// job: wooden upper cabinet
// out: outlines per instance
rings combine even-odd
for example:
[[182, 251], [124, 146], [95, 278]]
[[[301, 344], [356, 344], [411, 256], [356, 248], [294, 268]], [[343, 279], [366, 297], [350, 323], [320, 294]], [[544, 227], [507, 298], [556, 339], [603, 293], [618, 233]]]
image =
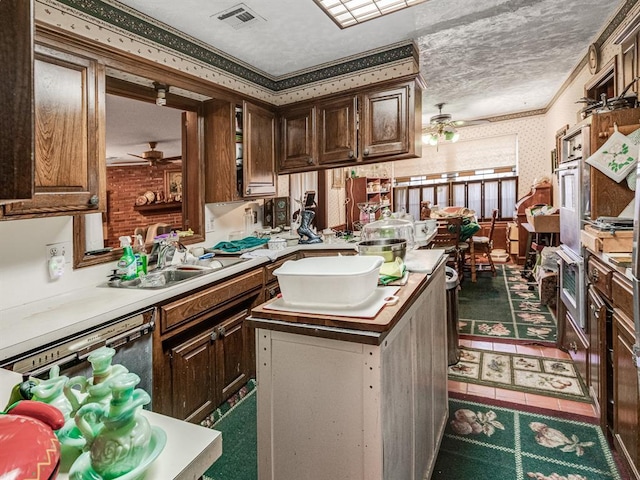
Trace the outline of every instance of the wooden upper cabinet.
[[264, 108], [245, 102], [239, 105], [232, 101], [214, 99], [204, 103], [205, 155], [205, 199], [207, 203], [235, 201], [245, 198], [266, 197], [275, 195], [276, 187], [275, 160], [276, 156], [276, 117], [274, 113]]
[[279, 171], [306, 167], [317, 165], [315, 138], [316, 120], [316, 110], [315, 106], [308, 106], [284, 111], [281, 115], [281, 151], [278, 166]]
[[236, 120], [234, 103], [226, 100], [213, 100], [204, 102], [204, 133], [205, 155], [205, 202], [212, 203], [241, 200], [238, 188], [239, 180], [241, 181], [242, 170], [236, 166], [236, 154], [235, 131]]
[[[601, 216], [618, 216], [623, 209], [629, 204], [634, 197], [634, 192], [627, 185], [627, 181], [616, 182], [595, 168], [591, 166], [591, 218], [595, 220]], [[605, 143], [613, 132], [615, 123], [623, 134], [628, 134], [640, 127], [640, 108], [630, 108], [591, 115], [591, 128], [590, 151], [594, 153]]]
[[409, 127], [412, 122], [414, 111], [409, 106], [409, 101], [413, 93], [413, 83], [396, 88], [378, 91], [366, 92], [362, 95], [361, 116], [360, 124], [362, 143], [362, 159], [367, 160], [376, 157], [409, 153], [412, 145], [410, 141], [413, 132]]
[[274, 112], [245, 101], [243, 105], [243, 123], [244, 127], [243, 138], [243, 189], [242, 196], [246, 198], [272, 196], [276, 194], [276, 116]]
[[35, 144], [35, 162], [34, 195], [31, 200], [16, 202], [4, 206], [4, 217], [22, 216], [26, 217], [60, 215], [103, 211], [106, 203], [104, 114], [105, 87], [104, 82], [104, 70], [93, 60], [42, 45], [36, 45], [34, 58]]
[[[291, 106], [281, 114], [281, 138], [283, 143], [278, 164], [278, 173], [289, 173], [339, 167], [348, 167], [358, 163], [371, 163], [415, 157], [421, 155], [421, 90], [417, 80], [404, 80], [362, 89], [345, 95], [337, 95]], [[316, 129], [309, 130], [313, 125], [314, 109]], [[317, 154], [313, 156], [315, 146]]]
[[34, 186], [33, 180], [34, 170], [33, 152], [34, 148], [33, 89], [33, 0], [5, 0], [0, 3], [0, 63], [3, 67], [2, 81], [0, 85], [0, 104], [3, 112], [0, 116], [0, 188], [0, 201], [32, 198]]
[[357, 147], [357, 96], [348, 96], [348, 97], [329, 100], [318, 104], [317, 112], [318, 116], [317, 133], [318, 155], [318, 165], [324, 165], [336, 163], [355, 162], [358, 156]]

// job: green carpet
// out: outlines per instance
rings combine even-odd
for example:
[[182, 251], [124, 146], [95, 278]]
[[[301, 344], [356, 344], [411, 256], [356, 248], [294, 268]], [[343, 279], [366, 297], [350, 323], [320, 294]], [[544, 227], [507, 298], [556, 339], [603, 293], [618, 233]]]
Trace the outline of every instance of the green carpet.
[[462, 480], [532, 479], [541, 480], [596, 480], [621, 479], [605, 437], [599, 426], [575, 420], [568, 420], [496, 406], [454, 399], [449, 399], [450, 416], [431, 479]]
[[496, 341], [547, 343], [554, 344], [556, 340], [557, 330], [555, 318], [547, 306], [541, 304], [536, 288], [530, 289], [530, 284], [520, 274], [522, 268], [512, 265], [499, 265], [497, 269], [497, 277], [479, 275], [476, 283], [465, 281], [460, 289], [458, 297], [459, 305], [459, 334], [464, 337], [474, 337], [489, 338]]
[[257, 434], [256, 411], [256, 391], [254, 388], [225, 413], [212, 427], [222, 433], [223, 447], [223, 452], [221, 456], [205, 473], [203, 480], [257, 480]]
[[575, 368], [573, 361], [503, 352], [488, 351], [464, 347], [460, 351], [460, 360], [457, 364], [450, 366], [448, 371], [449, 379], [464, 382], [480, 384], [500, 388], [533, 393], [560, 398], [591, 403], [592, 401], [587, 389]]

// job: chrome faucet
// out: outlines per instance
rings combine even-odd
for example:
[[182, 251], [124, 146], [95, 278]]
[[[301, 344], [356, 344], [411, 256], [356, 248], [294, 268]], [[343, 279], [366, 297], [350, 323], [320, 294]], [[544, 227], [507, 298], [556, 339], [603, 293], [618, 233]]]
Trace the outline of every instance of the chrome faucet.
[[175, 234], [171, 234], [166, 238], [161, 240], [158, 245], [158, 254], [156, 266], [156, 269], [161, 269], [167, 267], [167, 259], [170, 253], [172, 258], [176, 251], [182, 252], [186, 251], [186, 247], [178, 240], [178, 236]]

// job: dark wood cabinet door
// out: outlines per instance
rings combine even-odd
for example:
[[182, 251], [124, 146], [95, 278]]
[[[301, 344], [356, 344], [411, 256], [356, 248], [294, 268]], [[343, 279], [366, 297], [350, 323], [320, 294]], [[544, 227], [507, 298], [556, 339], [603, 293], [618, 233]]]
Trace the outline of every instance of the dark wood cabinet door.
[[208, 330], [185, 341], [170, 349], [172, 376], [172, 383], [173, 417], [196, 423], [203, 419], [222, 401], [214, 395], [215, 375], [215, 363], [216, 359], [214, 353], [215, 343], [212, 336], [213, 330]]
[[34, 186], [33, 180], [34, 170], [33, 152], [34, 148], [33, 88], [33, 0], [5, 0], [0, 3], [0, 63], [3, 67], [2, 81], [0, 85], [0, 103], [3, 111], [0, 117], [0, 188], [0, 200], [31, 199], [33, 194]]
[[[606, 357], [606, 347], [604, 343], [607, 311], [605, 304], [593, 287], [589, 285], [586, 302], [587, 328], [589, 340], [589, 378], [585, 380], [589, 388], [592, 397], [596, 403], [596, 408], [601, 412], [606, 409], [606, 376], [604, 372], [605, 365], [604, 361]], [[606, 416], [601, 414], [601, 418], [603, 421], [603, 427], [606, 422]]]
[[204, 133], [205, 155], [205, 203], [214, 203], [241, 200], [238, 190], [238, 171], [236, 167], [235, 127], [236, 123], [235, 110], [235, 104], [227, 100], [219, 100], [215, 99], [204, 102]]
[[617, 450], [629, 465], [634, 478], [640, 478], [638, 472], [639, 466], [640, 431], [638, 427], [640, 421], [638, 391], [638, 379], [633, 352], [634, 337], [632, 321], [614, 309], [613, 320], [613, 364], [614, 377], [613, 381], [614, 391], [614, 442]]
[[276, 189], [276, 117], [274, 112], [244, 101], [243, 106], [244, 138], [243, 143], [243, 154], [244, 158], [243, 169], [243, 191], [241, 195], [246, 198], [270, 196], [275, 195]]
[[[616, 182], [592, 166], [590, 170], [591, 198], [591, 218], [595, 220], [601, 216], [618, 216], [634, 197], [634, 192], [628, 188], [626, 181]], [[628, 134], [639, 127], [640, 108], [623, 109], [610, 112], [592, 115], [590, 151], [594, 153], [607, 141], [614, 129], [614, 123], [620, 128], [622, 133]]]
[[68, 215], [72, 213], [85, 213], [104, 210], [106, 199], [105, 175], [104, 114], [104, 71], [93, 60], [41, 45], [36, 45], [34, 67], [35, 135], [35, 192], [32, 200], [5, 205], [5, 215]]
[[568, 352], [575, 363], [576, 369], [583, 379], [587, 382], [589, 378], [588, 373], [589, 349], [588, 340], [569, 313], [565, 309], [561, 309], [563, 313], [560, 321], [563, 323], [563, 331], [562, 348]]
[[218, 334], [216, 342], [216, 352], [218, 369], [218, 375], [217, 388], [222, 399], [228, 398], [245, 384], [249, 380], [247, 375], [248, 369], [248, 363], [250, 356], [248, 349], [246, 331], [243, 327], [243, 322], [250, 312], [246, 309], [243, 309], [226, 320], [214, 329]]
[[376, 157], [403, 154], [409, 152], [411, 147], [410, 136], [410, 115], [414, 112], [409, 107], [409, 99], [413, 93], [412, 84], [407, 84], [400, 87], [387, 90], [369, 92], [362, 95], [361, 117], [360, 124], [362, 139], [361, 155], [365, 161]]
[[317, 165], [317, 160], [315, 150], [316, 139], [315, 135], [316, 129], [315, 125], [316, 113], [315, 107], [311, 106], [309, 107], [299, 108], [288, 110], [282, 113], [281, 118], [281, 152], [278, 164], [278, 171], [281, 172], [307, 168], [311, 166]]
[[323, 165], [335, 163], [355, 162], [358, 156], [357, 145], [357, 97], [353, 96], [321, 102], [318, 106], [318, 123], [317, 127], [318, 151], [318, 164]]

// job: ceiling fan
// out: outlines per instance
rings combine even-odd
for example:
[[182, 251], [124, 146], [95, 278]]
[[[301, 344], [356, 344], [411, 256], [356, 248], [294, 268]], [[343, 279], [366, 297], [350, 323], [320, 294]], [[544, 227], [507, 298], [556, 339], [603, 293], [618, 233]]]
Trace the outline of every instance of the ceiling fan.
[[439, 103], [435, 105], [438, 109], [439, 113], [431, 117], [428, 125], [423, 128], [423, 134], [426, 142], [435, 146], [440, 141], [447, 140], [445, 141], [456, 142], [459, 138], [459, 134], [456, 127], [475, 125], [487, 122], [483, 120], [475, 121], [453, 120], [451, 115], [446, 113], [442, 113], [442, 109], [445, 103]]
[[148, 144], [150, 149], [144, 152], [140, 155], [129, 153], [127, 154], [129, 155], [149, 161], [149, 165], [164, 164], [182, 159], [182, 155], [173, 156], [169, 157], [164, 157], [163, 151], [156, 150], [157, 142], [155, 141], [149, 141]]

